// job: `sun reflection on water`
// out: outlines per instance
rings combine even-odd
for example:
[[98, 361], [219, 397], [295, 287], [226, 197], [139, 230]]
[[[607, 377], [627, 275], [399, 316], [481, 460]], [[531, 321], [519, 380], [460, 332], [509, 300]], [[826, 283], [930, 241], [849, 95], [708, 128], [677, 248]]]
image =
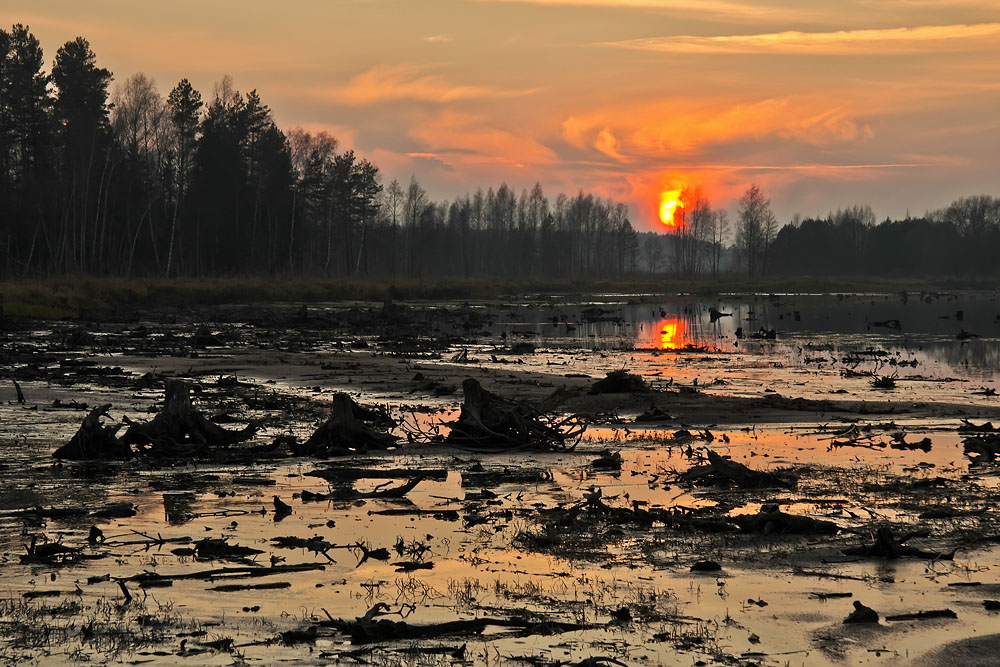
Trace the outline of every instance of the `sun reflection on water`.
[[688, 343], [687, 336], [687, 326], [685, 321], [679, 317], [673, 317], [661, 320], [656, 327], [659, 332], [658, 339], [658, 348], [665, 350], [674, 350], [683, 348]]

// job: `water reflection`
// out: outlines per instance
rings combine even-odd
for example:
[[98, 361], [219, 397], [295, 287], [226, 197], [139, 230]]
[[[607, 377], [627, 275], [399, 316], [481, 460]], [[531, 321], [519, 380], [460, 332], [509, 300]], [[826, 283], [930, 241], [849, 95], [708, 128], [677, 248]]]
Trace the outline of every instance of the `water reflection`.
[[[685, 294], [651, 302], [623, 295], [592, 302], [524, 304], [509, 321], [490, 325], [491, 334], [531, 338], [536, 345], [611, 350], [622, 349], [683, 350], [695, 347], [718, 352], [776, 354], [794, 359], [817, 356], [813, 353], [824, 349], [839, 359], [858, 350], [880, 349], [909, 364], [917, 359], [918, 367], [910, 366], [909, 374], [956, 373], [985, 380], [1000, 372], [1000, 294], [986, 293], [942, 294], [908, 298], [898, 294], [771, 295], [725, 296], [703, 299]], [[752, 338], [753, 332], [776, 330], [776, 340]], [[963, 330], [978, 335], [965, 341], [957, 338]], [[713, 320], [712, 309], [721, 314]]]
[[680, 317], [664, 318], [659, 323], [656, 328], [659, 332], [657, 342], [657, 348], [664, 350], [672, 350], [681, 349], [688, 344], [687, 333], [688, 329], [686, 321]]

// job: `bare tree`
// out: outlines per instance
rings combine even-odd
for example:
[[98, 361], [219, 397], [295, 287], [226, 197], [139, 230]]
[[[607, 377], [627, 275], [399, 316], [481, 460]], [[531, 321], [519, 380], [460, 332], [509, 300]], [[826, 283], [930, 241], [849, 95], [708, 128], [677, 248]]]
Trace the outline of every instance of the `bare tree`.
[[713, 212], [711, 219], [711, 236], [710, 263], [712, 275], [717, 278], [719, 275], [722, 253], [727, 239], [729, 235], [729, 229], [730, 225], [727, 211], [723, 210], [718, 210]]
[[770, 199], [766, 197], [756, 184], [751, 184], [739, 201], [736, 241], [746, 267], [749, 276], [766, 274], [768, 249], [776, 234], [777, 228], [777, 221], [770, 208]]
[[404, 254], [407, 258], [410, 272], [422, 277], [422, 264], [414, 252], [415, 246], [414, 242], [419, 231], [418, 227], [423, 213], [428, 204], [427, 193], [420, 185], [415, 175], [412, 175], [403, 205], [404, 223], [406, 227], [404, 241]]
[[664, 256], [662, 237], [658, 234], [651, 234], [646, 237], [644, 245], [644, 252], [648, 269], [651, 274], [656, 274]]
[[387, 218], [390, 226], [390, 270], [392, 275], [396, 276], [398, 271], [397, 252], [397, 243], [399, 223], [399, 217], [402, 209], [404, 198], [404, 192], [398, 180], [393, 179], [383, 192], [384, 203], [382, 210]]
[[712, 211], [700, 185], [692, 188], [687, 187], [682, 191], [679, 198], [682, 203], [675, 212], [676, 225], [674, 229], [673, 258], [675, 271], [683, 275], [694, 275], [700, 272], [702, 259], [708, 251], [711, 234]]

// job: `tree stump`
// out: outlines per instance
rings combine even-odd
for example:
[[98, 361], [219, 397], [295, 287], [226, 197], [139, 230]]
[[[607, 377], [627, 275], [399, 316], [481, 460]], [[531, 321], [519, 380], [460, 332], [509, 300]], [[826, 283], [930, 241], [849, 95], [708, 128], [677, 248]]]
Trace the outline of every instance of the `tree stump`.
[[325, 457], [361, 453], [371, 450], [384, 450], [396, 443], [396, 437], [390, 434], [376, 431], [355, 416], [362, 410], [348, 394], [338, 393], [333, 398], [329, 417], [312, 435], [305, 443], [293, 446], [292, 451], [298, 455]]
[[121, 441], [133, 445], [154, 456], [205, 455], [211, 447], [223, 447], [248, 440], [256, 434], [257, 426], [252, 423], [240, 431], [228, 430], [209, 420], [192, 406], [190, 396], [190, 384], [180, 380], [171, 380], [166, 386], [164, 407], [151, 422], [136, 423], [124, 418], [129, 427]]
[[105, 425], [101, 423], [101, 417], [107, 417], [112, 404], [106, 404], [94, 408], [83, 421], [77, 432], [68, 443], [59, 448], [53, 453], [53, 457], [63, 459], [73, 460], [128, 459], [135, 455], [131, 447], [117, 437], [117, 431], [121, 428], [121, 424]]

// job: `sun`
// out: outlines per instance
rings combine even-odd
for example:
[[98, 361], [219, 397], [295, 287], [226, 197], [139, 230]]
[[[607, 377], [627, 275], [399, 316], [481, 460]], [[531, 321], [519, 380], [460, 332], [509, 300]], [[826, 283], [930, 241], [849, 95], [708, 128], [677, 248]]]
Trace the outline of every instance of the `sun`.
[[684, 204], [681, 198], [681, 189], [674, 189], [661, 192], [659, 213], [661, 222], [669, 227], [677, 227], [678, 221], [675, 216], [678, 208], [684, 208]]

